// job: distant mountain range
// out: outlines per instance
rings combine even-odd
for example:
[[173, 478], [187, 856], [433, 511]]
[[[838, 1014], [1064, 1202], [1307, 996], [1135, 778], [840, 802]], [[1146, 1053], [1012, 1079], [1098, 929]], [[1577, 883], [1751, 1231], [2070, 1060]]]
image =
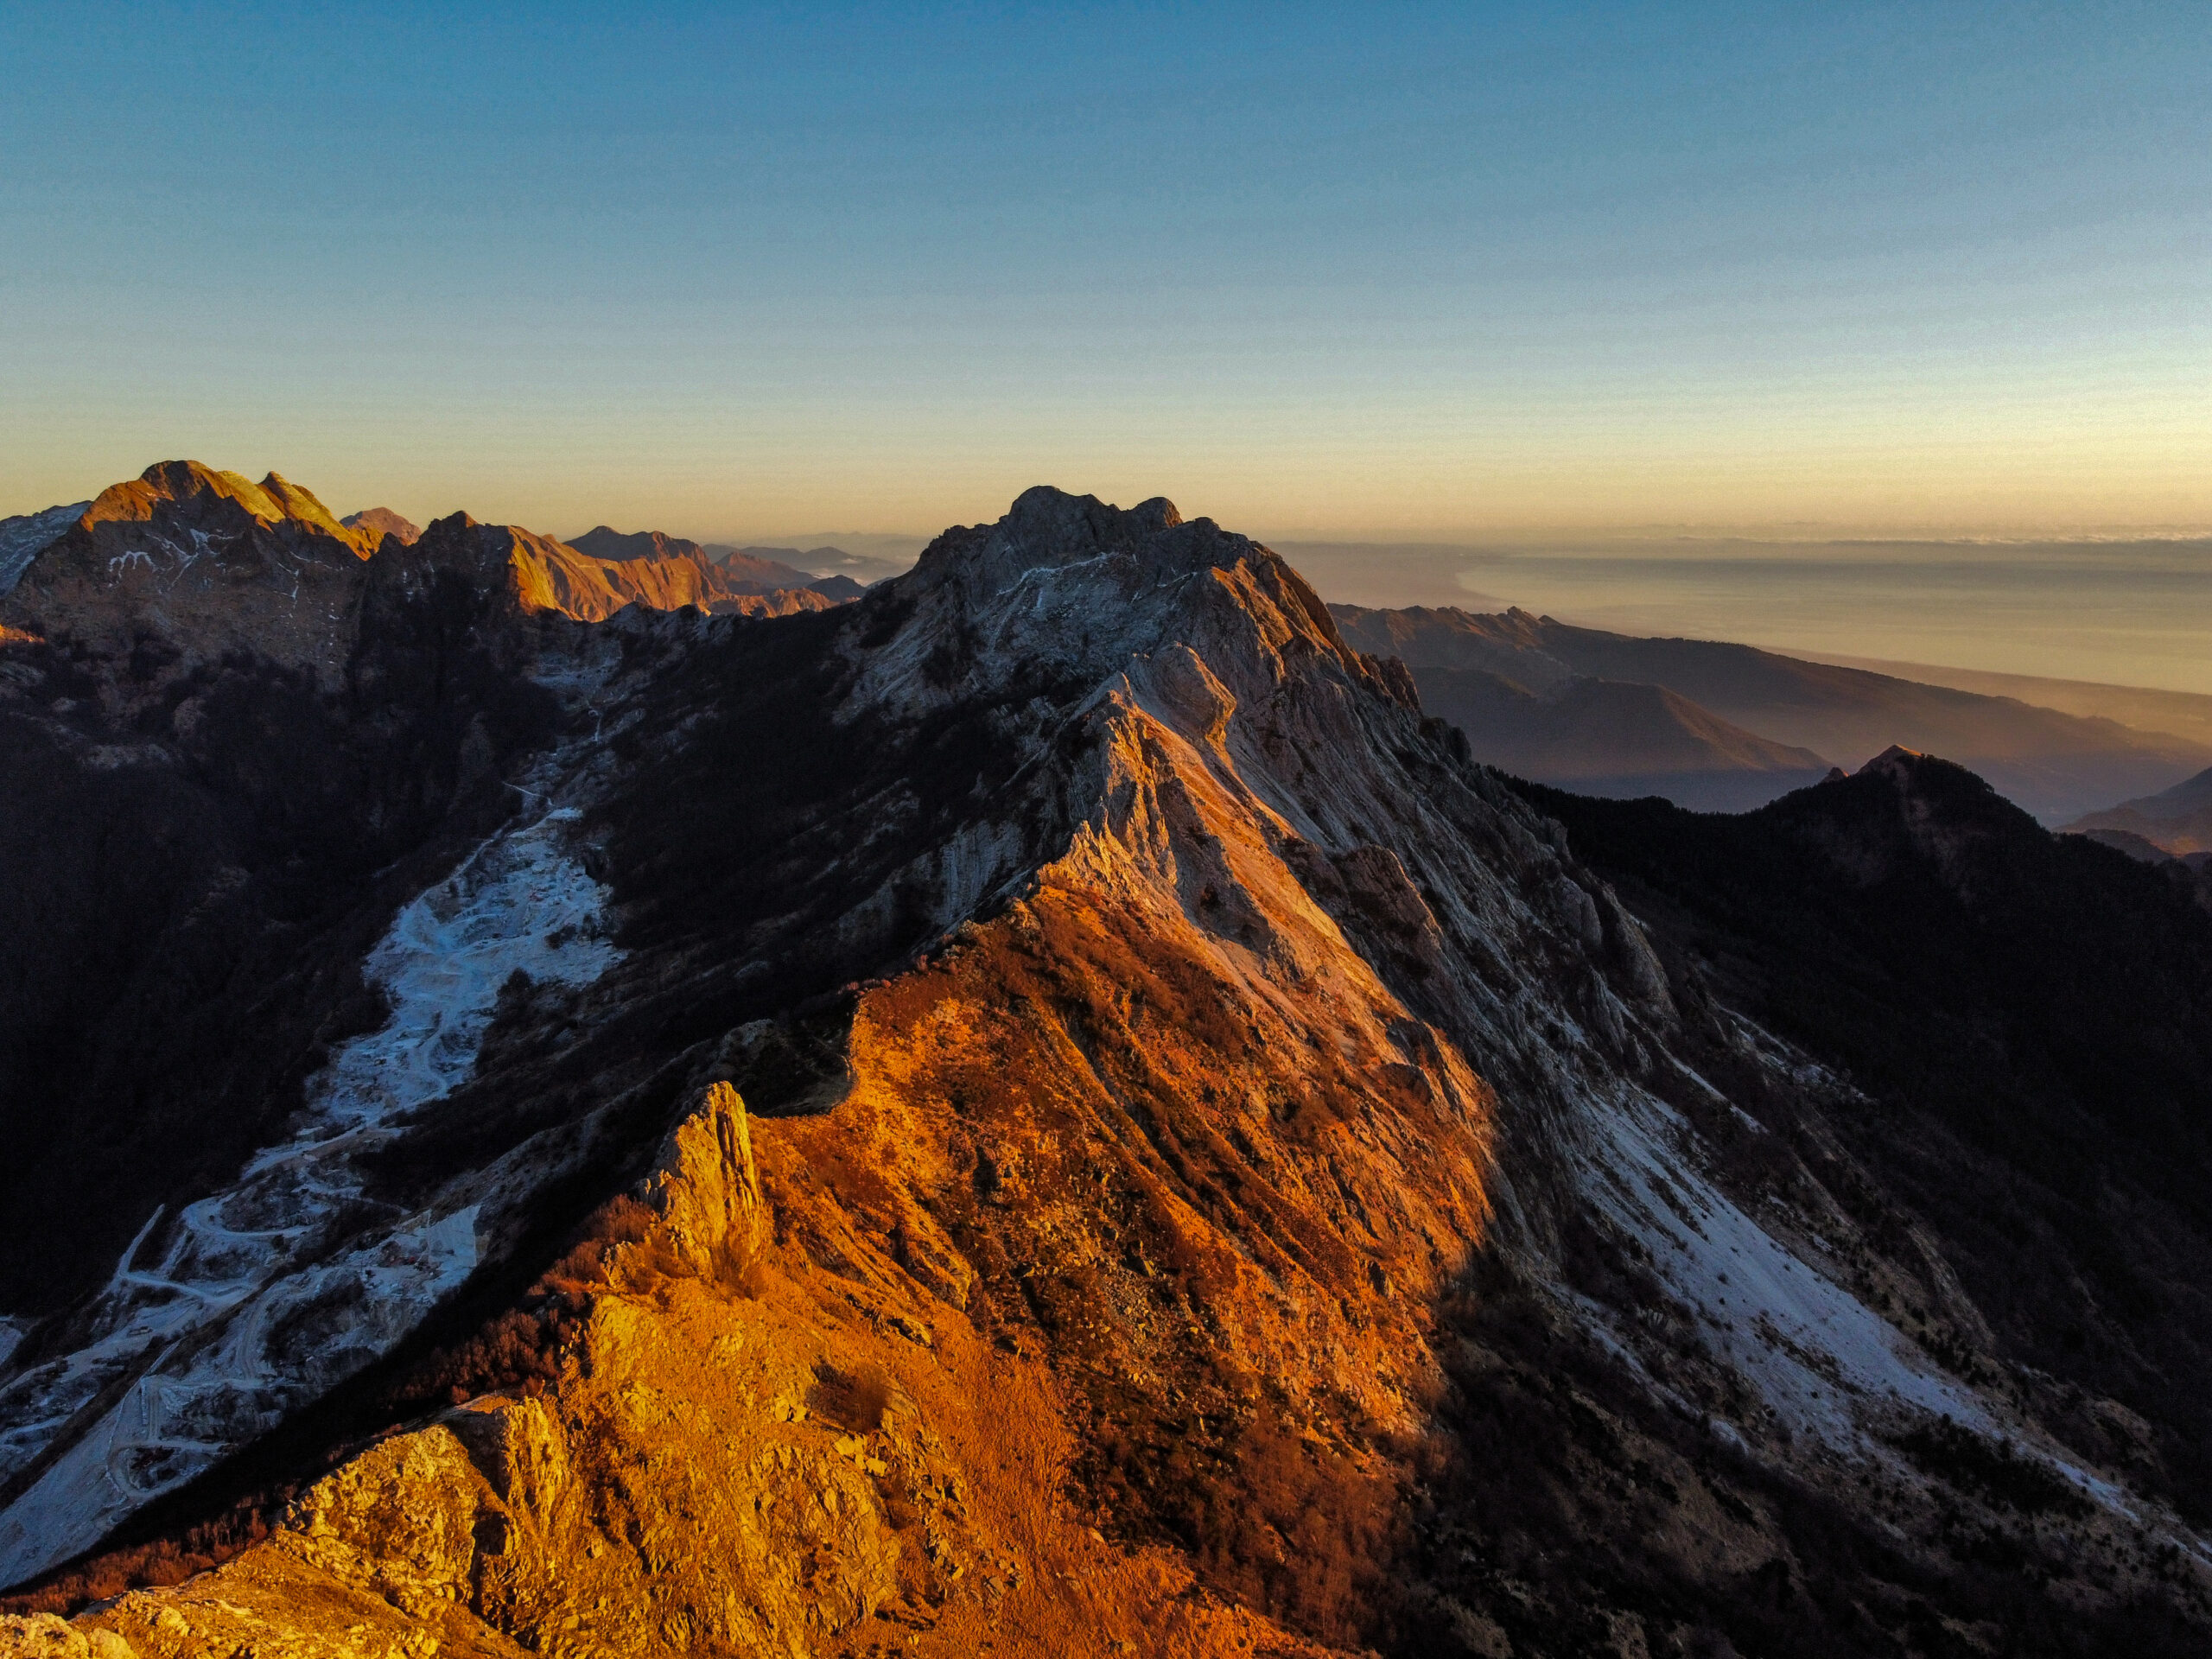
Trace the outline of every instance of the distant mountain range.
[[370, 530], [381, 536], [389, 535], [406, 544], [411, 544], [420, 538], [422, 532], [419, 527], [389, 508], [373, 507], [345, 517], [340, 521], [345, 527]]
[[785, 561], [826, 575], [845, 575], [865, 587], [911, 570], [930, 537], [909, 535], [844, 531], [794, 536], [774, 545], [709, 545], [709, 552], [732, 551]]
[[1811, 750], [1777, 743], [1732, 724], [1663, 686], [1576, 677], [1541, 696], [1484, 668], [1422, 666], [1412, 670], [1424, 708], [1465, 731], [1477, 756], [1510, 772], [1610, 798], [1659, 795], [1696, 810], [1745, 810], [1825, 776], [1829, 764]]
[[[815, 591], [838, 603], [857, 597], [864, 591], [863, 585], [842, 574], [822, 575], [772, 556], [789, 552], [800, 558], [795, 550], [739, 548], [700, 543], [655, 531], [624, 534], [603, 524], [572, 540], [569, 545], [592, 556], [617, 563], [641, 560], [687, 560], [709, 573], [709, 584], [718, 595], [769, 595], [794, 591]], [[837, 549], [823, 548], [816, 552], [836, 556]]]
[[[1360, 649], [1404, 659], [1436, 711], [1465, 725], [1478, 755], [1531, 779], [1599, 794], [1656, 793], [1697, 810], [1744, 810], [1818, 779], [1830, 760], [1853, 765], [1893, 745], [1944, 756], [1978, 772], [2011, 799], [2048, 823], [2063, 823], [2122, 798], [2164, 788], [2212, 761], [2212, 747], [2192, 739], [1854, 668], [1809, 662], [1746, 645], [1680, 639], [1642, 639], [1572, 626], [1516, 609], [1490, 615], [1429, 607], [1384, 611], [1333, 605], [1338, 624]], [[1526, 694], [1518, 700], [1441, 671], [1487, 672]], [[1663, 689], [1674, 700], [1585, 690], [1587, 682]]]
[[2117, 836], [2133, 837], [2169, 855], [2183, 856], [2212, 852], [2212, 769], [2208, 769], [2159, 792], [2089, 814], [2067, 827], [2075, 832], [2091, 834], [2102, 840]]
[[855, 598], [870, 584], [900, 573], [906, 567], [824, 545], [804, 551], [795, 547], [707, 544], [705, 554], [734, 574], [743, 573], [749, 580], [766, 581], [779, 579], [785, 573], [797, 574], [808, 583], [842, 599]]
[[2139, 730], [2161, 733], [2212, 745], [2212, 695], [1959, 668], [1913, 662], [1821, 653], [1808, 655], [1807, 659], [1870, 671], [1887, 677], [2015, 700], [2068, 714], [2107, 718]]

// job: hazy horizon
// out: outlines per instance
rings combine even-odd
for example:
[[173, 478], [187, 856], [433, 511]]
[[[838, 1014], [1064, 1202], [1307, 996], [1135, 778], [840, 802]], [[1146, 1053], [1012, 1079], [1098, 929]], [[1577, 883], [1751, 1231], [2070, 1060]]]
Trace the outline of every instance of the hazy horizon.
[[987, 514], [1040, 478], [1126, 500], [1156, 493], [1261, 535], [1421, 540], [1593, 524], [2012, 528], [2212, 524], [2211, 423], [2212, 12], [2163, 6], [1775, 12], [1727, 5], [1335, 9], [610, 8], [569, 3], [514, 10], [394, 5], [235, 13], [199, 6], [20, 8], [0, 19], [11, 96], [0, 109], [0, 503], [41, 507], [181, 452], [225, 465], [264, 456], [334, 503], [448, 510], [542, 526], [833, 523], [918, 534]]
[[2212, 532], [2212, 10], [2151, 4], [1777, 11], [1743, 6], [1065, 9], [601, 7], [569, 0], [533, 8], [19, 8], [0, 19], [11, 89], [0, 123], [0, 512], [68, 502], [175, 455], [295, 479], [340, 512], [383, 504], [421, 522], [453, 510], [566, 536], [601, 523], [746, 545], [904, 544], [994, 517], [1039, 480], [1128, 504], [1156, 494], [1271, 543], [1376, 549], [1331, 579], [1343, 594], [1402, 573], [1424, 603], [1473, 588], [1579, 620], [1856, 653], [2205, 690], [2212, 616], [2196, 594], [2212, 555], [2152, 543]]
[[[1815, 536], [1803, 524], [1722, 534], [1673, 525], [1470, 535], [1462, 540], [1406, 540], [1262, 531], [1225, 522], [1279, 549], [1332, 602], [1525, 609], [1576, 624], [1626, 632], [1726, 640], [1815, 657], [1847, 658], [2212, 695], [2212, 536], [2178, 527], [2041, 537], [1991, 531], [1945, 537]], [[651, 515], [635, 524], [590, 514], [587, 524], [559, 524], [541, 514], [501, 518], [551, 536], [575, 537], [603, 522], [620, 531], [659, 530], [706, 543], [813, 550], [828, 545], [860, 556], [855, 573], [871, 580], [911, 562], [937, 533], [844, 530], [703, 531]], [[363, 502], [329, 499], [313, 478], [277, 467], [340, 513], [384, 505], [422, 524], [443, 512], [413, 512], [391, 497]], [[1001, 507], [954, 522], [988, 522]]]

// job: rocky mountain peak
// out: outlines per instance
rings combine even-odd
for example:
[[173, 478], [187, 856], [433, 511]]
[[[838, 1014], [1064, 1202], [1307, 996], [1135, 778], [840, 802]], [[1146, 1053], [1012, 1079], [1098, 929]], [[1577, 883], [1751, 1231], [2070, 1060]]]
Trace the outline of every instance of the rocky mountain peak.
[[[916, 567], [917, 575], [957, 568], [976, 581], [1005, 584], [1029, 569], [1055, 569], [1113, 555], [1185, 563], [1189, 550], [1206, 537], [1203, 533], [1170, 543], [1164, 533], [1185, 526], [1179, 510], [1164, 498], [1154, 498], [1127, 510], [1088, 494], [1077, 495], [1041, 484], [1024, 491], [995, 524], [948, 531], [925, 550]], [[1203, 519], [1190, 528], [1221, 535], [1211, 520]], [[1227, 537], [1240, 549], [1253, 545], [1245, 537]]]
[[271, 531], [289, 526], [294, 531], [327, 537], [365, 558], [374, 550], [381, 533], [341, 524], [311, 492], [293, 484], [271, 470], [258, 485], [236, 473], [216, 469], [194, 460], [156, 462], [136, 480], [113, 485], [97, 497], [80, 521], [88, 531], [103, 524], [163, 524], [216, 532], [243, 533], [246, 521]]
[[1853, 779], [1888, 784], [1912, 823], [1944, 823], [1957, 828], [2022, 835], [2033, 828], [2032, 820], [1969, 769], [1941, 757], [1893, 745], [1860, 767]]
[[582, 535], [570, 538], [567, 544], [591, 556], [620, 562], [649, 558], [706, 557], [703, 550], [698, 543], [654, 530], [626, 534], [603, 524]]
[[1893, 743], [1859, 768], [1863, 772], [1890, 776], [1901, 779], [1909, 779], [1912, 774], [1915, 763], [1926, 758], [1922, 752]]
[[310, 669], [326, 683], [334, 683], [342, 664], [353, 602], [368, 558], [383, 538], [378, 531], [340, 524], [313, 493], [270, 472], [260, 483], [188, 459], [156, 463], [137, 479], [111, 486], [59, 533], [10, 559], [17, 575], [5, 601], [8, 622], [37, 633], [73, 638], [111, 663], [132, 656], [141, 639], [160, 639], [168, 666], [155, 674], [143, 658], [133, 677], [146, 695], [156, 682], [241, 650], [293, 668]]
[[909, 711], [1021, 681], [1094, 683], [1173, 645], [1204, 659], [1212, 673], [1255, 690], [1281, 679], [1284, 653], [1328, 658], [1339, 673], [1412, 707], [1418, 700], [1398, 664], [1380, 664], [1347, 646], [1325, 605], [1290, 566], [1266, 546], [1204, 518], [1186, 521], [1166, 498], [1153, 498], [1130, 510], [1042, 485], [1024, 492], [996, 523], [949, 530], [931, 544], [911, 573], [871, 590], [870, 600], [897, 639], [868, 662], [859, 694]]
[[381, 536], [391, 536], [404, 543], [411, 543], [421, 537], [422, 530], [403, 516], [386, 507], [375, 506], [346, 516], [340, 523], [349, 528], [371, 531]]

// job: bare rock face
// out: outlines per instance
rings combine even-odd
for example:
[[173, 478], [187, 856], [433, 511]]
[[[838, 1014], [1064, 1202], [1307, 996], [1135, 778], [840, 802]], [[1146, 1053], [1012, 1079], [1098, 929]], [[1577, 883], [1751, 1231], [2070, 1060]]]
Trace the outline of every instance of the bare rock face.
[[71, 505], [56, 506], [39, 512], [0, 519], [0, 599], [11, 592], [31, 562], [79, 520], [92, 503], [82, 502]]
[[51, 1613], [24, 1616], [0, 1616], [0, 1653], [10, 1659], [132, 1659], [135, 1650], [114, 1631], [98, 1627], [77, 1629]]
[[413, 543], [422, 534], [420, 528], [392, 510], [380, 506], [369, 508], [345, 517], [340, 522], [346, 528], [371, 531], [380, 537], [390, 536], [404, 543]]
[[695, 543], [603, 533], [612, 556], [599, 556], [519, 527], [480, 524], [463, 512], [436, 522], [426, 532], [381, 507], [336, 519], [311, 493], [272, 473], [258, 483], [189, 461], [159, 463], [79, 509], [59, 508], [0, 524], [0, 623], [22, 633], [59, 639], [109, 664], [110, 702], [142, 702], [200, 667], [240, 655], [308, 677], [321, 692], [336, 691], [361, 647], [364, 595], [374, 587], [423, 597], [445, 575], [473, 622], [549, 614], [598, 622], [628, 606], [778, 616], [826, 608], [851, 595], [817, 588], [808, 573], [793, 570], [785, 586], [763, 585], [712, 563]]
[[36, 632], [75, 634], [111, 652], [126, 654], [141, 632], [174, 642], [197, 659], [212, 660], [227, 651], [248, 651], [332, 683], [341, 671], [364, 560], [376, 549], [377, 534], [340, 524], [313, 495], [271, 473], [259, 484], [190, 461], [171, 461], [104, 492], [56, 540], [36, 552], [6, 601]]
[[[610, 936], [587, 978], [523, 963], [459, 1053], [395, 990], [391, 1019], [333, 1060], [407, 1074], [442, 1053], [442, 1090], [378, 1122], [360, 1193], [391, 1217], [469, 1216], [478, 1268], [375, 1368], [283, 1413], [295, 1444], [366, 1446], [327, 1473], [243, 1453], [197, 1489], [208, 1510], [238, 1497], [272, 1530], [197, 1578], [78, 1613], [150, 1652], [371, 1637], [389, 1651], [913, 1653], [1618, 1653], [1931, 1650], [1936, 1629], [2003, 1648], [2052, 1624], [2070, 1642], [2184, 1653], [2212, 1624], [2185, 1493], [2058, 1423], [1946, 1262], [1944, 1242], [1839, 1129], [1874, 1104], [1831, 1064], [1733, 1008], [1680, 945], [1663, 950], [1567, 836], [1420, 709], [1406, 673], [1351, 648], [1308, 586], [1269, 550], [1156, 499], [1128, 511], [1040, 486], [851, 605], [772, 620], [626, 612], [514, 668], [562, 692], [569, 721], [520, 790], [560, 812], [561, 869], [522, 869], [511, 916], [480, 912], [459, 931], [492, 957], [582, 948], [543, 907], [583, 880]], [[506, 532], [444, 519], [392, 571], [500, 573], [551, 556]], [[1939, 813], [1885, 853], [1980, 868]], [[53, 1583], [61, 1608], [114, 1594], [122, 1557]], [[52, 1323], [28, 1339], [42, 1365], [69, 1351]], [[2050, 1589], [2024, 1602], [1999, 1558]]]

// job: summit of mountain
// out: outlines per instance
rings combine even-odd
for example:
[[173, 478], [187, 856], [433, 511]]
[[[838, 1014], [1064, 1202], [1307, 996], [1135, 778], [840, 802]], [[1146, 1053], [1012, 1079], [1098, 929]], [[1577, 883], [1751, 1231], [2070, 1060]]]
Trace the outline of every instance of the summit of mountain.
[[707, 555], [699, 543], [657, 531], [622, 533], [601, 524], [583, 535], [569, 538], [567, 545], [594, 557], [620, 562], [645, 558], [707, 558]]
[[805, 585], [810, 589], [840, 602], [859, 598], [866, 592], [866, 585], [841, 572], [817, 577]]
[[1955, 758], [2049, 824], [2068, 822], [2126, 793], [2162, 788], [2204, 766], [2212, 749], [2194, 740], [1994, 696], [1796, 658], [1745, 645], [1681, 639], [1645, 639], [1576, 626], [1517, 609], [1486, 615], [1448, 607], [1378, 611], [1333, 607], [1347, 633], [1368, 651], [1389, 651], [1414, 667], [1482, 667], [1541, 693], [1580, 677], [1662, 686], [1733, 726], [1783, 745], [1841, 758], [1872, 754], [1895, 742]]
[[[159, 524], [162, 528], [235, 535], [245, 519], [264, 530], [322, 537], [343, 545], [364, 559], [374, 551], [378, 537], [340, 524], [313, 493], [270, 472], [257, 485], [238, 474], [214, 469], [194, 460], [155, 463], [137, 480], [114, 484], [95, 499], [79, 523], [82, 529], [96, 533], [100, 526], [131, 527]], [[122, 545], [122, 537], [111, 536], [104, 545]]]
[[340, 521], [345, 527], [372, 531], [379, 536], [392, 536], [404, 543], [411, 543], [420, 537], [422, 531], [418, 526], [391, 509], [377, 505], [346, 516]]
[[365, 563], [382, 538], [376, 531], [342, 525], [312, 493], [270, 472], [259, 484], [194, 461], [157, 462], [138, 478], [109, 486], [46, 543], [20, 556], [19, 575], [0, 604], [8, 621], [35, 632], [72, 637], [112, 658], [130, 655], [142, 634], [170, 643], [179, 654], [202, 661], [234, 651], [249, 651], [332, 681], [341, 670], [351, 611]]
[[[1799, 943], [1817, 1006], [1701, 940], [1599, 832], [1474, 760], [1398, 659], [1366, 653], [1275, 552], [1158, 498], [1128, 509], [1041, 486], [849, 604], [774, 618], [625, 608], [596, 623], [537, 611], [503, 632], [450, 607], [549, 548], [456, 518], [432, 525], [365, 609], [375, 667], [335, 706], [270, 683], [242, 710], [149, 734], [77, 698], [55, 644], [1, 646], [0, 720], [37, 792], [0, 798], [0, 830], [32, 861], [0, 914], [3, 1102], [0, 1274], [21, 1337], [0, 1377], [0, 1577], [48, 1575], [20, 1602], [156, 1651], [290, 1644], [420, 1651], [910, 1653], [1886, 1653], [1974, 1630], [2019, 1652], [2202, 1650], [2212, 1484], [2188, 1382], [2206, 1226], [2190, 1195], [2205, 918], [2107, 849], [2062, 848], [1965, 772], [1899, 758], [1737, 820], [1603, 801], [1697, 851], [1696, 826], [1749, 825], [1751, 872], [1798, 871], [1823, 923]], [[1900, 1161], [1976, 1126], [1954, 1090], [1999, 1030], [2032, 1158]], [[1980, 929], [2000, 948], [1864, 1062], [1858, 945], [1885, 971], [1937, 977]], [[2108, 985], [2018, 986], [2096, 902], [2146, 943]], [[2038, 1058], [2077, 1094], [2096, 1076], [2077, 1039], [2120, 1001], [2175, 1041], [2077, 1099], [2036, 1096]], [[2049, 1214], [2031, 1249], [2057, 1318], [1976, 1273]], [[1852, 892], [1876, 892], [1936, 954], [1847, 932]], [[2176, 1266], [2127, 1300], [2126, 1244]], [[57, 836], [97, 807], [109, 836]]]

